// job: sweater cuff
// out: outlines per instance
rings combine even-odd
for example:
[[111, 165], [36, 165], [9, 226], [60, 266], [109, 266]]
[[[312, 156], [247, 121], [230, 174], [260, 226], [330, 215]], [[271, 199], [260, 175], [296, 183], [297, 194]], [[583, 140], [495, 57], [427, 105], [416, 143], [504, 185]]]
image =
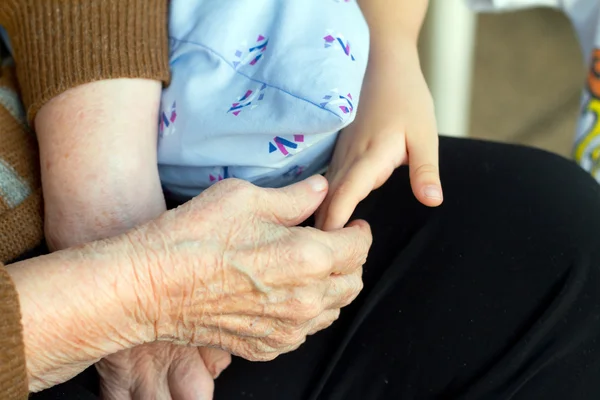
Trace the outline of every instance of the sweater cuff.
[[28, 119], [32, 122], [40, 108], [52, 98], [73, 87], [93, 81], [122, 78], [143, 78], [167, 82], [169, 78], [168, 53], [167, 0], [2, 0], [12, 4], [7, 7], [6, 26], [12, 45], [22, 97], [26, 107]]
[[28, 388], [25, 355], [19, 303], [18, 300], [18, 295], [11, 279], [4, 267], [0, 265], [0, 383], [3, 399], [26, 399], [28, 396]]

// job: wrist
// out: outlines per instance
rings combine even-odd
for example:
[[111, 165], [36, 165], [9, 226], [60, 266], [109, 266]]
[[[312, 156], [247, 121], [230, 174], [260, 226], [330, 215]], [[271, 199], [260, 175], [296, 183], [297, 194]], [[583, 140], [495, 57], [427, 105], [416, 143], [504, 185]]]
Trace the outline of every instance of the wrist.
[[[221, 250], [212, 251], [208, 249], [201, 250], [196, 248], [201, 242], [179, 237], [176, 229], [173, 231], [168, 228], [164, 230], [159, 228], [164, 222], [159, 219], [153, 223], [142, 226], [126, 233], [127, 241], [131, 246], [132, 250], [133, 269], [136, 283], [135, 293], [140, 305], [152, 328], [146, 338], [147, 342], [168, 341], [183, 345], [206, 346], [218, 344], [218, 339], [212, 333], [220, 329], [209, 323], [211, 316], [218, 315], [223, 305], [221, 301], [223, 295], [215, 281], [222, 279], [221, 273], [215, 274]], [[160, 217], [167, 220], [173, 217], [172, 211]], [[198, 286], [192, 284], [193, 292], [184, 289], [190, 287], [189, 281], [197, 282]], [[202, 231], [203, 227], [196, 226], [195, 229]]]
[[404, 41], [416, 45], [418, 41], [419, 35], [424, 21], [428, 6], [429, 0], [358, 0], [361, 9], [370, 28], [371, 44], [375, 46], [385, 43], [391, 45], [388, 49], [394, 49], [397, 41]]
[[10, 265], [7, 269], [15, 284], [20, 303], [29, 385], [30, 391], [37, 391], [68, 380], [103, 357], [148, 341], [153, 336], [153, 328], [143, 312], [144, 308], [136, 297], [135, 281], [128, 247], [115, 240], [99, 242]]
[[370, 52], [368, 69], [389, 67], [396, 68], [404, 68], [407, 66], [416, 65], [420, 67], [420, 58], [417, 40], [408, 35], [398, 35], [390, 38], [388, 37], [378, 41], [372, 40]]

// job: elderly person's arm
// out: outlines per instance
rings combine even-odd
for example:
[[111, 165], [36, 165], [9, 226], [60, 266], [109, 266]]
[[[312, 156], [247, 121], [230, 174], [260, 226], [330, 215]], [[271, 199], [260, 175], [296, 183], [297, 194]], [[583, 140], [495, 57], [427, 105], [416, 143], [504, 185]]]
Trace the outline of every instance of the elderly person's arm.
[[[157, 165], [157, 120], [160, 86], [157, 82], [146, 80], [121, 79], [94, 82], [71, 89], [46, 104], [37, 115], [36, 124], [40, 147], [42, 177], [45, 204], [46, 238], [53, 251], [119, 234], [154, 218], [166, 210], [159, 179]], [[101, 376], [103, 395], [107, 398], [120, 397], [121, 392], [127, 393], [137, 386], [151, 393], [159, 391], [163, 382], [169, 382], [169, 387], [178, 386], [194, 397], [194, 393], [202, 392], [207, 399], [212, 397], [213, 381], [230, 362], [231, 355], [218, 349], [188, 348], [163, 343], [144, 346], [114, 355], [104, 360], [97, 366]], [[140, 360], [152, 359], [152, 365]], [[148, 374], [157, 374], [152, 379], [148, 379]]]
[[[44, 0], [1, 0], [0, 5], [0, 24], [8, 34], [18, 74], [18, 89], [25, 106], [25, 120], [33, 124], [40, 109], [50, 100], [70, 89], [90, 82], [121, 78], [145, 79], [146, 85], [158, 96], [159, 81], [166, 82], [169, 76], [168, 59], [166, 0], [62, 0], [51, 4]], [[0, 106], [0, 122], [2, 126], [2, 137], [0, 143], [0, 163], [14, 175], [13, 185], [2, 191], [0, 203], [0, 224], [5, 232], [0, 234], [0, 259], [8, 260], [41, 242], [43, 235], [41, 218], [41, 191], [37, 150], [32, 136]], [[0, 74], [0, 104], [8, 108], [19, 119], [17, 103], [11, 94], [17, 89], [4, 69]]]
[[[31, 169], [42, 172], [45, 214], [45, 238], [51, 249], [56, 250], [120, 233], [160, 215], [165, 209], [156, 163], [157, 118], [161, 84], [168, 78], [166, 43], [166, 1], [111, 0], [64, 0], [49, 7], [42, 1], [18, 0], [0, 5], [0, 22], [7, 28], [18, 70], [29, 121], [33, 121], [39, 142], [41, 165], [30, 160]], [[189, 354], [187, 365], [193, 370], [206, 372], [195, 379], [178, 372], [173, 375], [187, 381], [186, 390], [192, 391], [201, 386], [206, 394], [211, 390], [212, 380], [229, 363], [230, 355], [213, 349], [185, 350], [171, 346], [169, 350]], [[154, 346], [135, 350], [144, 357], [153, 357], [158, 364], [161, 353]], [[117, 380], [113, 376], [103, 380], [103, 390], [123, 390], [113, 384], [124, 381], [120, 372]], [[35, 207], [28, 208], [34, 219], [38, 216], [40, 193], [38, 188], [34, 195], [29, 196]], [[41, 235], [38, 222], [34, 235], [28, 235], [23, 247], [31, 247]], [[138, 363], [127, 361], [132, 366], [118, 365], [119, 370], [131, 372], [132, 376], [141, 375], [146, 371], [130, 371]], [[114, 361], [109, 368], [100, 368], [101, 373], [105, 379], [115, 367]], [[134, 359], [133, 354], [112, 357], [112, 361]], [[33, 188], [39, 185], [37, 173], [33, 173]], [[181, 358], [167, 354], [164, 358], [168, 360]], [[6, 259], [20, 253], [14, 250]]]
[[24, 346], [21, 331], [21, 319], [17, 292], [7, 272], [0, 266], [0, 396], [9, 400], [22, 399], [26, 399], [28, 394], [28, 385], [26, 369]]
[[[361, 289], [361, 272], [371, 241], [368, 224], [356, 221], [350, 227], [330, 233], [295, 226], [314, 212], [326, 194], [326, 181], [320, 176], [283, 189], [260, 189], [241, 181], [223, 182], [188, 204], [124, 235], [7, 266], [14, 287], [4, 272], [0, 274], [0, 304], [9, 309], [1, 329], [8, 339], [1, 341], [0, 354], [13, 354], [12, 358], [0, 358], [0, 395], [2, 399], [25, 398], [25, 360], [29, 390], [36, 391], [67, 380], [101, 358], [118, 351], [157, 340], [193, 346], [215, 346], [251, 360], [269, 360], [298, 347], [308, 335], [329, 326], [339, 315], [339, 309], [353, 300]], [[22, 332], [18, 322], [20, 304]]]
[[0, 4], [0, 24], [7, 30], [17, 67], [20, 87], [29, 120], [33, 121], [40, 108], [50, 100], [72, 87], [98, 80], [122, 78], [142, 78], [166, 82], [169, 75], [167, 53], [168, 49], [166, 20], [167, 0], [62, 0], [50, 3], [46, 0], [3, 0]]
[[[168, 81], [167, 0], [62, 0], [50, 6], [45, 0], [5, 0], [0, 3], [0, 23], [7, 31], [15, 62], [22, 99], [25, 104], [27, 118], [34, 126], [40, 144], [46, 213], [45, 228], [48, 240], [53, 247], [60, 248], [115, 233], [113, 226], [117, 221], [118, 231], [154, 217], [164, 209], [156, 168], [156, 134], [161, 82]], [[132, 207], [129, 203], [135, 189], [138, 198], [144, 199], [146, 206]], [[77, 99], [77, 91], [83, 91], [88, 99], [84, 104], [74, 104], [68, 99]], [[49, 102], [54, 103], [49, 112], [46, 106]], [[102, 195], [105, 201], [97, 202]], [[91, 89], [80, 89], [91, 85]]]

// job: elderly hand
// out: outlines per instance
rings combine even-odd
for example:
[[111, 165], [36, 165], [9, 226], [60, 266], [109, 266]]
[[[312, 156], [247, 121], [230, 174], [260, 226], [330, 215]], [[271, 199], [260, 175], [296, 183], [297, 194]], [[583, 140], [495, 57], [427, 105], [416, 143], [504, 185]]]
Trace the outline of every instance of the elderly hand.
[[231, 360], [229, 354], [217, 349], [203, 347], [199, 348], [179, 346], [163, 342], [156, 342], [140, 346], [114, 354], [104, 359], [95, 365], [101, 377], [101, 391], [103, 400], [160, 399], [187, 400], [208, 400], [213, 399], [214, 383], [217, 373], [207, 363], [207, 352], [221, 352], [210, 358], [224, 363], [219, 366], [220, 371], [227, 366]]
[[357, 296], [362, 287], [361, 273], [371, 242], [370, 227], [363, 221], [354, 222], [347, 228], [331, 233], [296, 226], [310, 216], [322, 202], [327, 192], [326, 179], [317, 176], [283, 189], [260, 189], [246, 182], [229, 180], [215, 186], [184, 206], [127, 235], [135, 251], [134, 261], [149, 268], [135, 267], [142, 290], [137, 293], [145, 315], [156, 327], [156, 339], [172, 341], [179, 344], [216, 346], [248, 360], [266, 361], [293, 350], [302, 344], [307, 336], [327, 327], [338, 317], [340, 310]]
[[320, 205], [327, 192], [326, 180], [320, 176], [283, 189], [259, 189], [247, 183], [233, 180], [222, 182], [189, 203], [127, 234], [8, 266], [18, 292], [21, 309], [30, 389], [35, 391], [63, 382], [107, 355], [157, 340], [187, 345], [218, 347], [250, 360], [270, 360], [301, 345], [307, 336], [330, 325], [337, 317], [341, 308], [351, 302], [362, 288], [361, 272], [371, 241], [370, 229], [365, 222], [358, 221], [341, 230], [328, 233], [309, 228], [296, 227]]

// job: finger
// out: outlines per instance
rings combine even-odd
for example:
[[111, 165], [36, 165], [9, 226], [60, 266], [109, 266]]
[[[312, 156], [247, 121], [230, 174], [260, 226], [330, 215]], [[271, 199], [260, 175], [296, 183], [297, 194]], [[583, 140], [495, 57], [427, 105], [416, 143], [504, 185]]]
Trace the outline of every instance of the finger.
[[411, 139], [407, 141], [409, 157], [410, 180], [412, 189], [415, 196], [422, 204], [432, 207], [438, 207], [443, 201], [443, 193], [439, 173], [439, 139], [436, 131], [426, 132], [420, 135], [411, 135]]
[[213, 400], [214, 382], [211, 374], [207, 368], [199, 352], [194, 348], [182, 348], [180, 352], [174, 359], [169, 369], [167, 378], [170, 393], [173, 400]]
[[[325, 199], [321, 205], [317, 210], [315, 213], [315, 221], [314, 228], [322, 230], [329, 207], [329, 205], [331, 201], [331, 197], [329, 193], [328, 194]], [[330, 191], [333, 187], [330, 183]]]
[[218, 376], [231, 364], [231, 355], [223, 350], [218, 348], [206, 347], [202, 347], [198, 349], [198, 350], [204, 362], [204, 364], [215, 380]]
[[370, 159], [363, 158], [353, 165], [336, 186], [331, 189], [330, 198], [321, 228], [322, 230], [331, 231], [343, 228], [350, 218], [358, 203], [367, 197], [374, 187], [377, 179], [378, 169]]
[[369, 251], [372, 243], [372, 235], [370, 227], [366, 221], [360, 220], [354, 221], [345, 228], [331, 232], [325, 232], [314, 229], [306, 230], [309, 234], [313, 235], [313, 239], [327, 246], [331, 252], [332, 262], [331, 268], [327, 271], [327, 275], [334, 274], [344, 275], [353, 273], [365, 263]]
[[332, 195], [337, 187], [338, 187], [341, 180], [347, 173], [351, 166], [345, 165], [339, 168], [335, 168], [331, 164], [325, 176], [329, 183], [329, 189], [327, 195], [325, 199], [315, 214], [315, 228], [322, 229], [328, 212], [331, 201]]
[[353, 274], [345, 275], [332, 275], [329, 279], [329, 284], [324, 299], [324, 307], [329, 310], [343, 308], [353, 302], [363, 289], [362, 268], [358, 268]]
[[263, 194], [259, 206], [266, 212], [272, 215], [273, 221], [289, 227], [298, 225], [308, 219], [322, 203], [327, 193], [328, 186], [327, 181], [323, 176], [315, 175], [305, 180], [284, 188], [278, 189], [262, 189]]
[[293, 352], [303, 345], [306, 341], [306, 336], [303, 336], [300, 340], [290, 345], [284, 346], [282, 347], [278, 346], [274, 347], [268, 344], [267, 345], [268, 340], [255, 340], [252, 346], [259, 350], [253, 352], [249, 357], [242, 354], [237, 355], [249, 361], [258, 362], [266, 362], [271, 361], [279, 357], [280, 355]]
[[340, 313], [340, 309], [335, 309], [331, 310], [328, 310], [324, 312], [318, 317], [313, 320], [309, 329], [307, 335], [312, 335], [331, 326], [339, 317]]
[[129, 388], [117, 385], [107, 381], [101, 378], [100, 383], [100, 391], [102, 400], [132, 400], [132, 397], [130, 393]]
[[145, 379], [138, 382], [131, 390], [131, 396], [132, 400], [145, 400], [150, 398], [154, 398], [168, 400], [173, 400], [170, 391], [166, 376], [149, 373]]

